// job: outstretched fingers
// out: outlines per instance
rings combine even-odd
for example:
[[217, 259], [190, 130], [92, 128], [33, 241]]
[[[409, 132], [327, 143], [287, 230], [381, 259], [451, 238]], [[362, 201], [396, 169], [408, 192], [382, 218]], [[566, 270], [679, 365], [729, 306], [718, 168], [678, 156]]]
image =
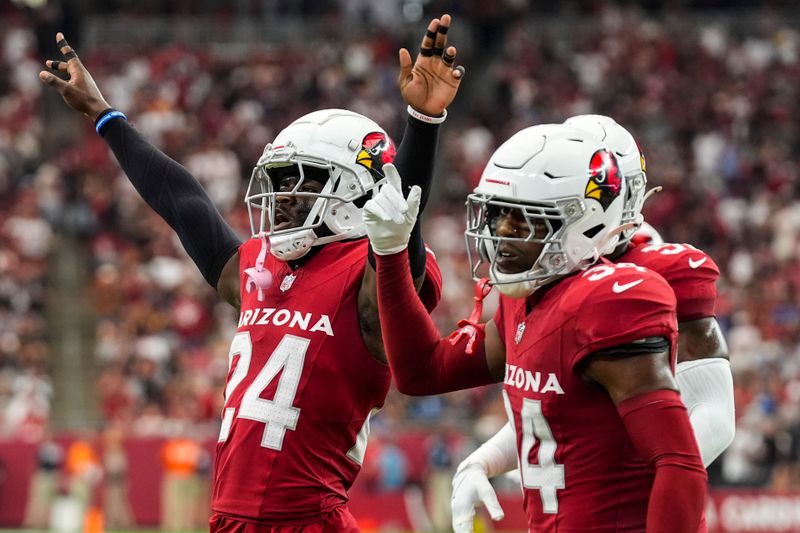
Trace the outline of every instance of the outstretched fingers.
[[408, 80], [412, 77], [413, 63], [410, 53], [407, 49], [401, 48], [399, 51], [399, 57], [400, 71], [398, 77], [399, 83], [402, 87], [404, 80]]
[[39, 74], [39, 78], [45, 83], [50, 86], [54, 87], [59, 93], [63, 95], [66, 90], [68, 86], [67, 82], [54, 75], [51, 73], [42, 70]]
[[432, 51], [432, 55], [437, 56], [442, 56], [447, 45], [447, 33], [449, 30], [451, 19], [450, 15], [444, 14], [441, 18], [437, 27]]
[[433, 49], [437, 35], [437, 31], [441, 21], [435, 17], [429, 24], [420, 46], [420, 50], [419, 54], [424, 57], [429, 57], [433, 55]]
[[69, 45], [62, 32], [57, 32], [56, 37], [57, 45], [67, 61], [68, 62], [75, 60], [79, 60], [78, 56], [74, 49]]
[[[78, 71], [74, 70], [80, 66], [80, 61], [76, 52], [69, 44], [61, 31], [56, 34], [56, 44], [64, 57], [64, 61], [54, 60], [47, 60], [45, 63], [48, 68], [63, 73], [73, 75]], [[41, 71], [39, 74], [40, 79], [45, 83], [55, 88], [63, 95], [69, 85], [67, 81], [47, 71]]]
[[47, 60], [46, 63], [47, 67], [51, 69], [66, 73], [68, 72], [68, 68], [67, 63], [63, 61], [53, 60]]

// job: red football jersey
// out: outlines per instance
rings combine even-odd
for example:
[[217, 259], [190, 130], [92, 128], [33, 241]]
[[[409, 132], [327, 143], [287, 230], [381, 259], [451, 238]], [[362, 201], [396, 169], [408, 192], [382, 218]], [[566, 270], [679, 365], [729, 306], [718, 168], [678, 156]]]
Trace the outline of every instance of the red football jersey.
[[660, 274], [669, 284], [675, 293], [677, 301], [677, 315], [680, 322], [715, 316], [715, 306], [717, 297], [716, 282], [719, 277], [719, 269], [712, 259], [702, 251], [688, 244], [649, 244], [644, 243], [633, 245], [620, 257], [614, 262], [631, 263], [646, 267]]
[[675, 363], [677, 331], [674, 293], [661, 276], [637, 265], [617, 265], [608, 263], [599, 265], [563, 280], [526, 300], [502, 296], [495, 320], [506, 350], [506, 370], [503, 395], [508, 413], [516, 432], [525, 507], [530, 530], [538, 532], [641, 532], [645, 530], [647, 505], [655, 472], [637, 454], [614, 404], [606, 391], [583, 383], [578, 365], [595, 351], [654, 336], [662, 336], [671, 340], [673, 368]]
[[[390, 368], [374, 359], [365, 346], [359, 329], [357, 301], [367, 257], [367, 239], [328, 244], [294, 273], [287, 264], [268, 255], [264, 265], [274, 274], [274, 284], [264, 291], [263, 301], [258, 301], [258, 290], [248, 291], [246, 269], [254, 266], [262, 244], [253, 238], [240, 247], [241, 311], [238, 330], [231, 347], [222, 425], [216, 455], [212, 509], [218, 513], [274, 525], [302, 524], [319, 520], [348, 500], [347, 493], [361, 467], [367, 443], [370, 414], [383, 406], [391, 381]], [[427, 256], [426, 294], [439, 298], [442, 277], [431, 253]]]

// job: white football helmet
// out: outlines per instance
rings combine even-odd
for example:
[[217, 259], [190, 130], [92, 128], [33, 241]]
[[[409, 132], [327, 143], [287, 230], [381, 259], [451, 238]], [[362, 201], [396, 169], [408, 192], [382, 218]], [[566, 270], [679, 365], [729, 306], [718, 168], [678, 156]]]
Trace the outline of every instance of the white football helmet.
[[[512, 297], [526, 297], [538, 288], [560, 277], [588, 267], [597, 261], [603, 250], [617, 242], [625, 198], [625, 182], [616, 158], [599, 139], [585, 130], [558, 124], [547, 124], [527, 128], [515, 134], [494, 152], [482, 175], [478, 186], [468, 198], [468, 226], [465, 233], [474, 280], [478, 280], [483, 263], [488, 263], [490, 281], [503, 293]], [[497, 246], [504, 242], [543, 243], [543, 249], [529, 270], [514, 274], [502, 273], [497, 266]], [[491, 223], [492, 215], [498, 209], [520, 209], [531, 231], [527, 238], [502, 237], [495, 234]], [[535, 238], [535, 222], [544, 222], [548, 232], [543, 238]]]
[[[617, 157], [621, 170], [625, 177], [627, 184], [627, 191], [621, 224], [634, 224], [634, 226], [622, 231], [618, 244], [629, 242], [644, 220], [641, 212], [645, 198], [645, 191], [647, 182], [645, 157], [638, 144], [631, 133], [609, 116], [588, 114], [575, 116], [566, 120], [564, 124], [589, 131], [604, 143]], [[613, 252], [614, 247], [602, 252], [605, 254]]]
[[[281, 131], [272, 143], [267, 144], [252, 173], [245, 199], [253, 237], [264, 235], [269, 236], [271, 253], [280, 260], [292, 260], [304, 256], [313, 246], [346, 239], [361, 237], [366, 234], [362, 218], [362, 208], [368, 197], [384, 177], [382, 167], [393, 160], [396, 152], [394, 143], [382, 128], [369, 118], [347, 110], [329, 109], [310, 113], [298, 119]], [[278, 196], [310, 197], [317, 198], [305, 221], [301, 226], [273, 231]], [[279, 191], [274, 176], [270, 176], [270, 170], [296, 164], [300, 177], [292, 190], [287, 192]], [[300, 191], [308, 168], [327, 170], [329, 177], [319, 193]]]

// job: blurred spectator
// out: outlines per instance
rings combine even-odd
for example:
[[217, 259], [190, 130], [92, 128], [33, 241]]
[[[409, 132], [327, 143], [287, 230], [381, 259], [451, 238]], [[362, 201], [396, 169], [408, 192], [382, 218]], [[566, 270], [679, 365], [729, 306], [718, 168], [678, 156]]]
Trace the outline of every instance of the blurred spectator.
[[[208, 506], [207, 489], [203, 491], [202, 482], [208, 482], [208, 477], [198, 475], [201, 468], [207, 469], [208, 455], [194, 439], [179, 437], [166, 440], [162, 448], [161, 455], [164, 472], [161, 497], [161, 528], [166, 531], [178, 531], [196, 529], [205, 525], [209, 517]], [[203, 520], [197, 521], [202, 514]]]
[[77, 439], [68, 446], [66, 454], [65, 469], [67, 475], [68, 491], [68, 496], [79, 510], [81, 518], [90, 506], [94, 504], [97, 495], [96, 491], [103, 475], [102, 466], [95, 448], [94, 439], [87, 433], [86, 437]]
[[433, 434], [428, 441], [428, 471], [426, 477], [426, 491], [430, 520], [435, 531], [449, 531], [451, 526], [450, 499], [452, 478], [455, 467], [453, 461], [451, 447], [443, 434]]
[[108, 528], [119, 530], [129, 529], [134, 525], [132, 519], [128, 497], [127, 482], [128, 466], [125, 451], [123, 444], [126, 434], [124, 426], [120, 423], [113, 423], [103, 432], [103, 467], [105, 475], [105, 481], [103, 503], [105, 523]]
[[54, 500], [58, 494], [59, 484], [61, 480], [61, 470], [64, 460], [64, 450], [62, 446], [47, 437], [40, 445], [37, 452], [37, 469], [30, 482], [29, 495], [23, 525], [28, 528], [39, 529], [44, 529], [48, 527]]
[[379, 482], [378, 489], [384, 491], [400, 491], [406, 486], [407, 478], [407, 465], [408, 461], [403, 450], [393, 442], [389, 441], [383, 441], [378, 448], [378, 455], [377, 459], [379, 471]]

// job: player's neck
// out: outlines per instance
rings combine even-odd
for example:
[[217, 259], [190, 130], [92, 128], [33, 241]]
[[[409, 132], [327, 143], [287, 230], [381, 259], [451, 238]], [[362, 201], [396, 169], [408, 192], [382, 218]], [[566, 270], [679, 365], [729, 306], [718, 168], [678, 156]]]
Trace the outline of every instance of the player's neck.
[[291, 260], [286, 262], [293, 272], [306, 264], [318, 254], [324, 248], [328, 246], [334, 246], [341, 243], [347, 243], [365, 239], [368, 237], [364, 236], [362, 237], [357, 237], [349, 239], [344, 239], [340, 241], [336, 241], [312, 247], [305, 255], [295, 260]]
[[626, 253], [631, 245], [631, 242], [626, 242], [616, 247], [612, 253], [606, 256], [607, 259], [613, 262]]
[[538, 288], [530, 295], [526, 299], [526, 315], [532, 311], [546, 295], [553, 288], [566, 277], [562, 276]]
[[294, 260], [287, 261], [287, 263], [293, 272], [306, 264], [314, 257], [320, 252], [325, 245], [321, 245], [319, 246], [313, 246], [306, 254], [299, 258]]

